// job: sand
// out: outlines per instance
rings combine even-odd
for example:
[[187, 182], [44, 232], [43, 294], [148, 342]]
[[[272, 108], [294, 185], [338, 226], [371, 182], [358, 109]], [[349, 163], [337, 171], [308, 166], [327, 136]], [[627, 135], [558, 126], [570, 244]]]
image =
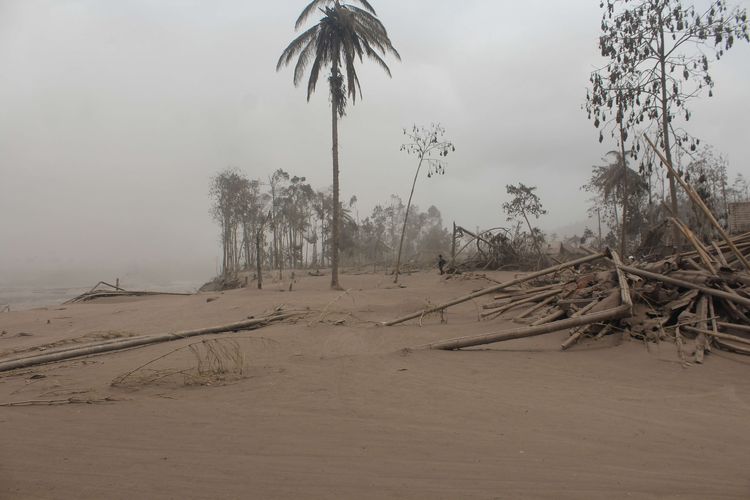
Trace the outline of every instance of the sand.
[[[440, 339], [498, 330], [516, 325], [504, 319], [477, 323], [477, 301], [450, 308], [445, 325], [436, 316], [390, 328], [374, 324], [487, 285], [483, 279], [445, 280], [433, 272], [402, 276], [403, 288], [395, 286], [386, 275], [343, 275], [344, 294], [328, 290], [328, 277], [303, 277], [287, 292], [288, 283], [266, 283], [266, 290], [245, 289], [218, 293], [111, 300], [0, 314], [0, 358], [108, 338], [160, 333], [238, 321], [281, 306], [314, 310], [307, 318], [252, 331], [210, 336], [234, 341], [244, 356], [243, 374], [199, 379], [173, 375], [154, 381], [154, 372], [194, 368], [195, 358], [184, 346], [199, 339], [183, 340], [0, 374], [0, 403], [68, 399], [99, 403], [0, 407], [0, 499], [249, 498], [269, 499], [348, 498], [462, 499], [467, 498], [637, 498], [750, 498], [750, 358], [716, 351], [700, 366], [682, 366], [672, 343], [646, 345], [614, 335], [560, 352], [564, 332], [455, 352], [404, 349]], [[156, 370], [148, 376], [141, 370], [116, 387], [112, 381], [145, 363], [180, 347], [184, 348], [148, 366]], [[511, 273], [490, 273], [495, 278], [509, 279]]]

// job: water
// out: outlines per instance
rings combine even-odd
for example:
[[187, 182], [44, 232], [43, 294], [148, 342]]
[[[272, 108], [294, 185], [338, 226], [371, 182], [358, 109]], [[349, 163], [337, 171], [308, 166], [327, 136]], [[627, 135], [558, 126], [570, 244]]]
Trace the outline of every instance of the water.
[[[64, 302], [77, 296], [91, 289], [91, 286], [85, 287], [24, 286], [0, 286], [0, 312], [6, 311], [8, 307], [12, 311], [26, 310], [43, 307], [58, 306]], [[185, 281], [177, 281], [168, 283], [152, 284], [120, 284], [124, 288], [130, 290], [184, 293], [194, 293], [203, 282]]]

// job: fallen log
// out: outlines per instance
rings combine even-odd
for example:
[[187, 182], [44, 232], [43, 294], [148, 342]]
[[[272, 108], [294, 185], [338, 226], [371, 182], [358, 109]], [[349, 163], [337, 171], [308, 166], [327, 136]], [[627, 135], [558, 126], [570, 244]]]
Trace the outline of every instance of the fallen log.
[[99, 344], [78, 349], [73, 349], [54, 353], [32, 356], [0, 362], [0, 372], [22, 368], [96, 354], [121, 350], [202, 335], [228, 332], [233, 331], [255, 329], [277, 321], [307, 314], [307, 312], [282, 312], [266, 316], [233, 323], [206, 328], [182, 331], [153, 336], [128, 339], [121, 342]]
[[537, 272], [531, 273], [523, 277], [512, 280], [477, 291], [467, 295], [462, 296], [445, 303], [438, 305], [389, 321], [383, 323], [384, 326], [390, 326], [423, 316], [475, 298], [526, 282], [546, 275], [555, 273], [571, 267], [601, 259], [606, 255], [602, 253], [591, 255], [542, 270]]
[[630, 315], [630, 306], [624, 304], [613, 309], [574, 318], [569, 318], [536, 326], [522, 327], [504, 331], [472, 336], [468, 336], [436, 342], [421, 347], [429, 349], [452, 350], [504, 341], [541, 335], [580, 326], [626, 317]]

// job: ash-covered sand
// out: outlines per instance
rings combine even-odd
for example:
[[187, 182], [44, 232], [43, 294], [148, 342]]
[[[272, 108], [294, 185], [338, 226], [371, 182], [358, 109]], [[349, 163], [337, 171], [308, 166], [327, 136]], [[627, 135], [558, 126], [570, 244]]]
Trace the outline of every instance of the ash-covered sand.
[[[178, 498], [401, 498], [412, 499], [505, 498], [742, 498], [750, 498], [750, 358], [714, 350], [702, 366], [682, 367], [673, 343], [647, 345], [613, 336], [559, 352], [565, 332], [456, 352], [403, 350], [432, 341], [517, 326], [506, 320], [477, 323], [478, 300], [448, 309], [446, 325], [436, 316], [390, 328], [374, 324], [488, 285], [485, 280], [444, 280], [433, 272], [401, 277], [405, 288], [396, 287], [386, 275], [342, 275], [347, 294], [328, 290], [329, 277], [302, 277], [289, 293], [287, 283], [266, 283], [266, 290], [247, 289], [182, 297], [169, 296], [111, 300], [0, 314], [0, 359], [104, 339], [160, 333], [218, 325], [260, 315], [282, 305], [288, 309], [311, 308], [308, 317], [255, 330], [188, 339], [0, 374], [0, 403], [39, 401], [104, 401], [99, 403], [0, 407], [0, 498]], [[241, 354], [241, 368], [216, 377], [195, 374], [198, 356], [185, 346], [207, 338], [218, 339], [231, 355]], [[176, 350], [124, 379], [123, 374]], [[497, 279], [508, 279], [511, 273], [489, 273]]]

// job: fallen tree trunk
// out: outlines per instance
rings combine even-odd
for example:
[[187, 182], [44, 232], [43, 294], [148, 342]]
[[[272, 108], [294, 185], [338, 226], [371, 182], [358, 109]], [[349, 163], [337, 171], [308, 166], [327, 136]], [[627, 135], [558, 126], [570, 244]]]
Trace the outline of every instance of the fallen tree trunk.
[[601, 259], [606, 255], [602, 253], [598, 253], [545, 269], [537, 272], [531, 273], [523, 277], [492, 286], [464, 296], [459, 297], [448, 302], [435, 306], [383, 323], [384, 326], [390, 326], [423, 316], [472, 299], [529, 281], [545, 275], [552, 274], [571, 267]]
[[186, 338], [202, 335], [241, 330], [249, 330], [261, 327], [273, 322], [305, 314], [298, 312], [288, 312], [277, 314], [273, 314], [263, 317], [222, 325], [206, 328], [182, 331], [147, 337], [142, 337], [124, 340], [120, 342], [102, 344], [53, 353], [45, 354], [0, 362], [0, 372], [59, 361], [96, 354], [115, 351]]
[[580, 326], [626, 317], [631, 314], [629, 305], [624, 304], [615, 308], [597, 313], [589, 314], [574, 318], [569, 318], [536, 326], [522, 327], [505, 331], [473, 336], [469, 336], [436, 342], [422, 347], [430, 349], [452, 350], [510, 340], [535, 336]]

